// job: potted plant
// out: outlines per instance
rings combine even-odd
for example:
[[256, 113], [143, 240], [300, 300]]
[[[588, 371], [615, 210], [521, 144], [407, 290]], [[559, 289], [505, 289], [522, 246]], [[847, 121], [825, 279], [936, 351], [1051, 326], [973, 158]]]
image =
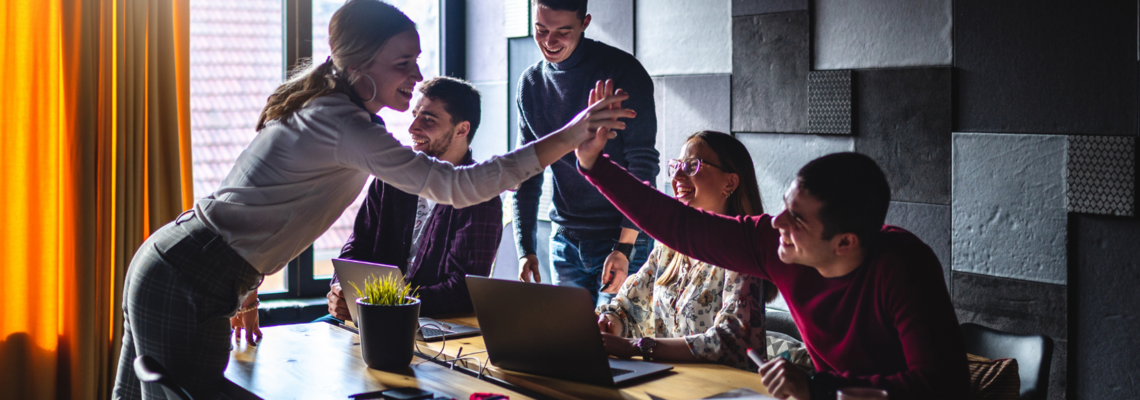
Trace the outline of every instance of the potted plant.
[[357, 294], [357, 325], [359, 332], [362, 358], [371, 369], [389, 370], [407, 367], [412, 358], [415, 334], [418, 327], [420, 303], [418, 296], [409, 284], [404, 284], [403, 279], [390, 275], [379, 280], [374, 276], [365, 279], [363, 289], [352, 284]]

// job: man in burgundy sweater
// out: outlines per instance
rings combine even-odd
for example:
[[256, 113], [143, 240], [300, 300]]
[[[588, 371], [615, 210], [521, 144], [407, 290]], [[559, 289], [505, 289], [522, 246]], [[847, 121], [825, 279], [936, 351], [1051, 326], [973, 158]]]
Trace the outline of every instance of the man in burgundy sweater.
[[852, 386], [886, 389], [891, 400], [918, 399], [966, 399], [969, 385], [963, 341], [939, 262], [930, 248], [912, 234], [898, 227], [883, 225], [890, 198], [890, 189], [880, 168], [868, 157], [854, 153], [838, 153], [816, 159], [802, 168], [784, 196], [785, 210], [777, 215], [728, 217], [690, 208], [644, 184], [605, 157], [598, 157], [608, 132], [599, 132], [595, 140], [583, 144], [578, 151], [580, 172], [642, 230], [665, 245], [699, 260], [773, 281], [785, 297], [817, 371], [810, 376], [779, 357], [760, 366], [761, 379], [773, 395], [780, 398], [835, 399], [837, 389]]

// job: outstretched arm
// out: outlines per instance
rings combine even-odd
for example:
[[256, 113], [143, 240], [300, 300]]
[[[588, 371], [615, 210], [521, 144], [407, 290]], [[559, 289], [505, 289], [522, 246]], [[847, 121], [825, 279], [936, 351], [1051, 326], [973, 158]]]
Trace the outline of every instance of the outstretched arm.
[[420, 195], [437, 202], [463, 208], [486, 201], [532, 177], [591, 137], [598, 128], [623, 129], [626, 125], [617, 118], [633, 118], [635, 113], [631, 110], [610, 108], [611, 104], [627, 99], [625, 94], [614, 94], [590, 105], [562, 128], [530, 144], [505, 155], [471, 166], [458, 168], [403, 146], [382, 127], [361, 119], [353, 118], [342, 122], [340, 128], [344, 133], [336, 147], [336, 159], [343, 165], [369, 172], [383, 181], [404, 192]]

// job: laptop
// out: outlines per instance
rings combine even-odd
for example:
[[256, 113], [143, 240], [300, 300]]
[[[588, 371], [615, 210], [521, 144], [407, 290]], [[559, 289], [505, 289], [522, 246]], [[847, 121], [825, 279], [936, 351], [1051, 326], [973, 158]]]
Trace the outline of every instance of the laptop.
[[[378, 279], [383, 279], [389, 276], [402, 280], [403, 276], [399, 268], [394, 266], [383, 264], [366, 262], [355, 260], [334, 258], [332, 261], [353, 321], [357, 321], [357, 312], [356, 301], [358, 297], [355, 288], [349, 283], [355, 283], [358, 287], [363, 288], [365, 279], [372, 276]], [[417, 335], [420, 340], [431, 342], [446, 339], [480, 335], [480, 329], [463, 325], [446, 323], [430, 318], [419, 318], [420, 329]]]
[[564, 287], [493, 279], [467, 274], [466, 280], [491, 364], [505, 369], [602, 386], [616, 386], [671, 370], [673, 366], [640, 361], [611, 358], [606, 353], [589, 292], [583, 288]]

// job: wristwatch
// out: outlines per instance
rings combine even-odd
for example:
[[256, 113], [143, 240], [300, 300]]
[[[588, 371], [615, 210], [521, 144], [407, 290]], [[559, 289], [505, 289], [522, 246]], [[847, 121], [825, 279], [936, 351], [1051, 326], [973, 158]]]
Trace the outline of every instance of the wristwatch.
[[642, 356], [643, 360], [647, 361], [651, 361], [653, 358], [653, 351], [657, 344], [656, 340], [650, 337], [644, 337], [636, 341], [635, 345], [639, 350]]
[[633, 244], [621, 243], [617, 242], [611, 251], [623, 253], [626, 257], [628, 261], [632, 261], [632, 255], [634, 248]]

